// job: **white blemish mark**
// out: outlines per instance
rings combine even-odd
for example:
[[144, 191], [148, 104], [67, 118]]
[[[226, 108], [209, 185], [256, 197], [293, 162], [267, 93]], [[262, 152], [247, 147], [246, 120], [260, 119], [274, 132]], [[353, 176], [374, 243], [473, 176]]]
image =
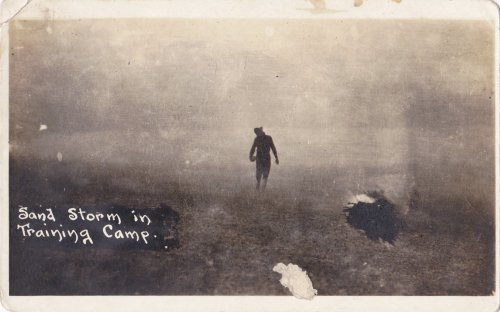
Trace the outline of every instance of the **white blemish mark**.
[[52, 27], [51, 26], [47, 26], [46, 29], [46, 30], [48, 34], [52, 34], [53, 32]]
[[290, 291], [296, 298], [312, 300], [317, 293], [317, 290], [314, 289], [311, 281], [307, 274], [307, 272], [302, 270], [299, 266], [291, 263], [287, 265], [282, 263], [278, 263], [273, 269], [273, 271], [282, 274], [282, 278], [280, 279], [280, 283], [285, 287], [289, 289]]
[[383, 241], [380, 237], [379, 239], [379, 242], [384, 245], [388, 250], [389, 248], [389, 250], [393, 248], [394, 246], [387, 242], [388, 241]]
[[185, 162], [186, 165], [189, 165], [190, 163], [189, 159], [188, 161], [187, 159]]
[[39, 131], [43, 131], [48, 129], [47, 125], [43, 124], [40, 124], [40, 126]]
[[265, 27], [265, 33], [268, 37], [272, 37], [274, 35], [275, 31], [273, 27], [267, 26], [269, 27]]
[[365, 194], [359, 194], [357, 195], [353, 195], [355, 196], [351, 197], [348, 203], [349, 205], [353, 205], [359, 203], [359, 202], [368, 203], [370, 204], [375, 202], [376, 200], [373, 198]]
[[60, 163], [63, 159], [63, 156], [61, 152], [58, 152], [57, 155], [57, 159]]

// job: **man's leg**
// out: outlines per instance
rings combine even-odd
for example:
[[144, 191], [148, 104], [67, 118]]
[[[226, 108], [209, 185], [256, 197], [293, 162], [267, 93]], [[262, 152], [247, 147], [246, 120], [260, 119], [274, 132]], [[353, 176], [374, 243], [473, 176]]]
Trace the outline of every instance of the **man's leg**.
[[262, 171], [263, 177], [262, 191], [264, 191], [266, 187], [268, 178], [270, 171], [270, 166], [271, 166], [270, 162], [268, 163], [266, 163]]
[[257, 159], [256, 168], [256, 178], [257, 182], [256, 186], [256, 190], [259, 190], [260, 188], [260, 183], [262, 175], [262, 169], [260, 164], [258, 160]]

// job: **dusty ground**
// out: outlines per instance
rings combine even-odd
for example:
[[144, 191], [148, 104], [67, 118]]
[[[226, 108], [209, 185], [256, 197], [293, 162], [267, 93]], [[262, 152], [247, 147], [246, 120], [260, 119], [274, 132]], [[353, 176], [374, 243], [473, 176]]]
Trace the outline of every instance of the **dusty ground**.
[[[334, 178], [325, 173], [306, 176], [291, 183], [271, 179], [268, 191], [262, 195], [253, 191], [251, 175], [227, 180], [214, 179], [208, 185], [203, 174], [191, 184], [170, 181], [160, 172], [146, 174], [138, 170], [110, 168], [16, 160], [11, 165], [11, 212], [20, 204], [29, 205], [38, 204], [112, 202], [138, 208], [167, 203], [180, 213], [179, 233], [180, 248], [169, 252], [147, 251], [118, 251], [98, 249], [46, 250], [20, 249], [11, 241], [10, 295], [126, 295], [130, 294], [163, 295], [287, 295], [288, 291], [279, 284], [279, 275], [271, 270], [277, 262], [297, 264], [307, 271], [319, 295], [490, 295], [492, 290], [493, 232], [491, 221], [481, 214], [468, 212], [455, 204], [451, 207], [415, 208], [405, 215], [406, 228], [398, 235], [394, 247], [367, 239], [365, 234], [347, 225], [340, 194], [355, 183], [347, 172], [337, 171]], [[451, 214], [430, 214], [434, 211], [455, 211]]]

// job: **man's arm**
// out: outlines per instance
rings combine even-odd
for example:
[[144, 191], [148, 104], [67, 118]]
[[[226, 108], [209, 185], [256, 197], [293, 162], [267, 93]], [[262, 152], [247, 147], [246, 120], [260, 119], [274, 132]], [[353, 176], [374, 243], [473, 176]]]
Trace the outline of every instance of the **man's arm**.
[[272, 137], [270, 137], [270, 144], [271, 142], [270, 146], [273, 153], [275, 157], [277, 165], [278, 164], [279, 164], [278, 156], [276, 148], [273, 141]]
[[255, 138], [254, 141], [250, 151], [249, 157], [252, 162], [253, 155], [254, 155], [257, 143], [257, 141]]

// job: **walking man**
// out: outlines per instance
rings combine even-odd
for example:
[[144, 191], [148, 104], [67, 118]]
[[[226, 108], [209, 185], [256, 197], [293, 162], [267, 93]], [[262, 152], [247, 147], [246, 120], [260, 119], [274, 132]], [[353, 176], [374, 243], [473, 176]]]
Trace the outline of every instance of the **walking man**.
[[[256, 161], [256, 178], [257, 180], [256, 189], [259, 190], [261, 189], [261, 180], [263, 177], [262, 190], [265, 190], [271, 166], [271, 160], [270, 151], [272, 151], [274, 155], [276, 164], [278, 165], [279, 161], [276, 148], [275, 148], [272, 137], [265, 134], [262, 127], [256, 128], [254, 130], [256, 137], [250, 151], [250, 161]], [[256, 158], [254, 155], [256, 148], [257, 150]]]

